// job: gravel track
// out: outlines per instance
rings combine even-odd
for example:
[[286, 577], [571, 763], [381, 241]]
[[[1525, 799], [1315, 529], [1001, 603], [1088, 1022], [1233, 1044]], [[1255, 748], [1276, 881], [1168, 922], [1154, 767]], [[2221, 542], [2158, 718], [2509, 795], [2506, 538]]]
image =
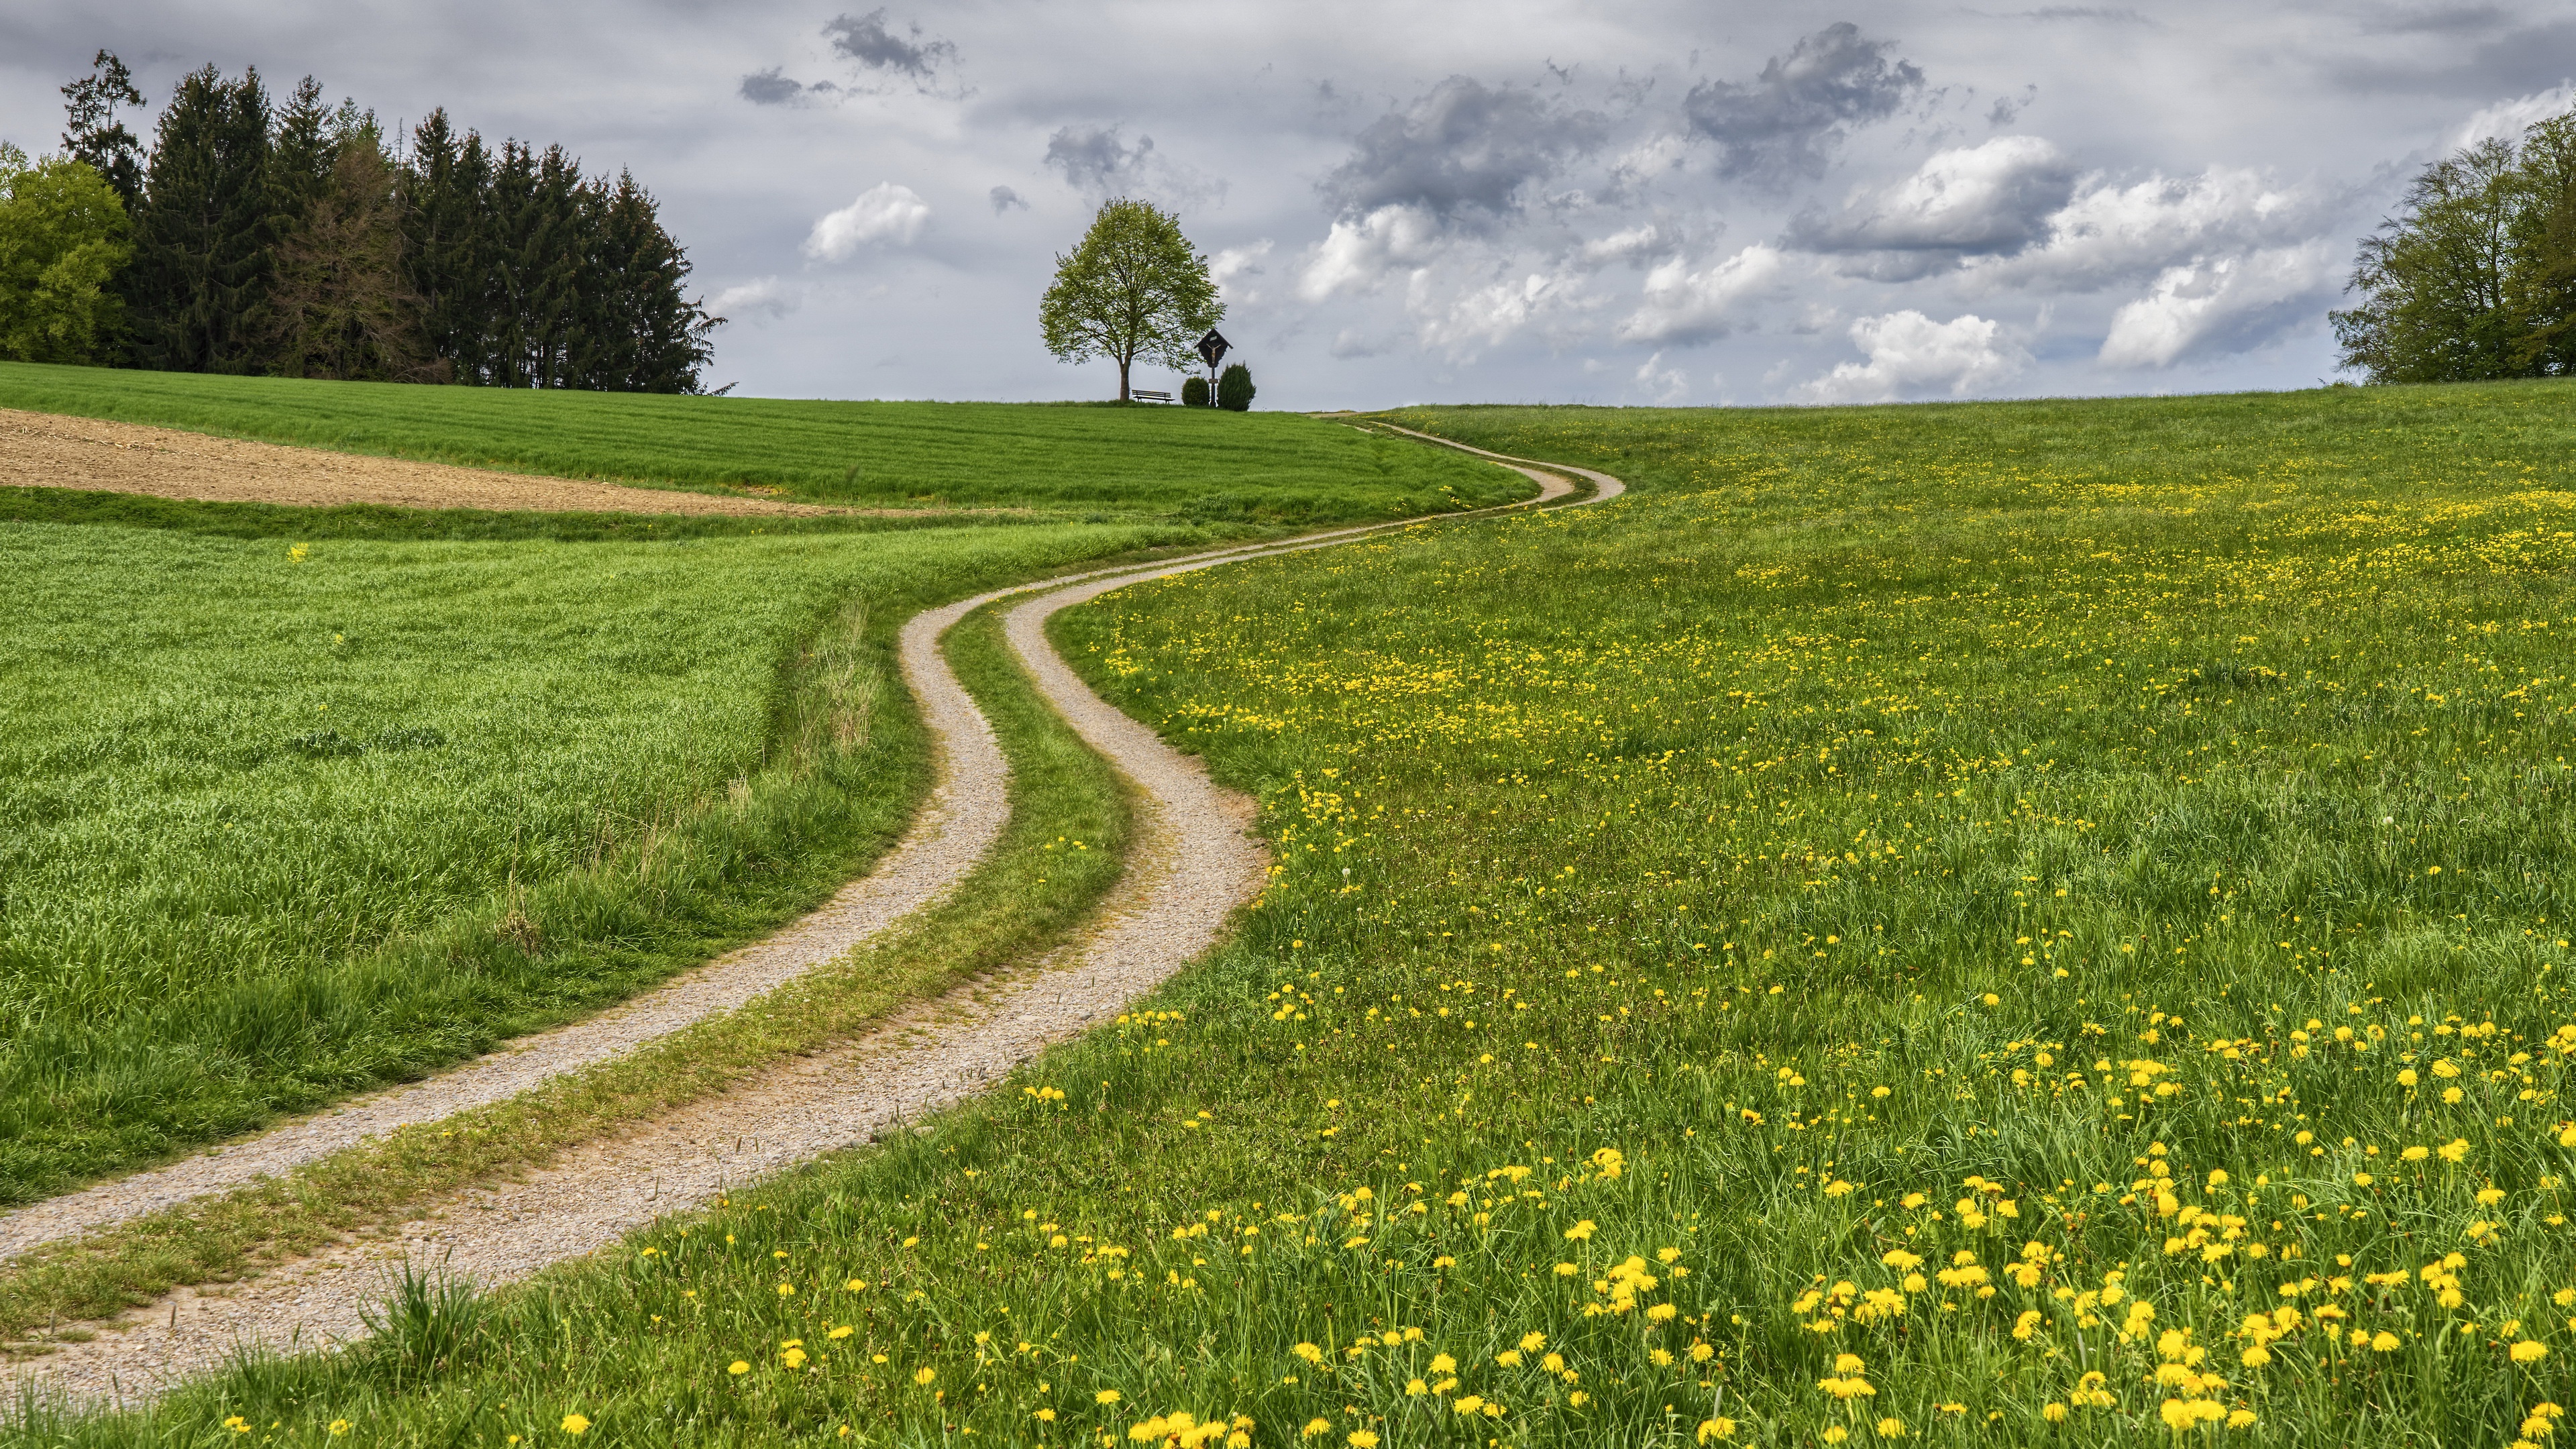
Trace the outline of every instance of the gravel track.
[[[446, 1076], [269, 1134], [309, 1146], [312, 1131], [355, 1113], [390, 1126], [390, 1103], [405, 1099], [425, 1113], [453, 1091], [464, 1105], [498, 1099], [505, 1070], [524, 1086], [578, 1064], [547, 1053], [567, 1048], [591, 1062], [731, 1005], [850, 949], [894, 919], [895, 887], [865, 888], [900, 875], [918, 906], [952, 889], [1001, 830], [1008, 772], [989, 727], [937, 652], [938, 635], [974, 608], [1034, 588], [1038, 596], [1007, 610], [1004, 632], [1049, 703], [1134, 786], [1140, 800], [1138, 840], [1120, 884], [1083, 938], [1021, 972], [979, 981], [907, 1010], [866, 1036], [778, 1066], [619, 1136], [569, 1149], [520, 1181], [468, 1189], [394, 1229], [279, 1267], [247, 1285], [175, 1292], [78, 1343], [9, 1370], [6, 1380], [84, 1405], [142, 1402], [250, 1347], [287, 1351], [350, 1341], [405, 1263], [495, 1287], [609, 1246], [640, 1226], [835, 1150], [873, 1141], [905, 1120], [969, 1096], [1048, 1046], [1104, 1020], [1216, 944], [1232, 914], [1256, 898], [1267, 876], [1268, 852], [1251, 834], [1255, 806], [1090, 691], [1045, 641], [1044, 622], [1056, 612], [1127, 584], [1236, 561], [1321, 548], [1404, 525], [1372, 525], [1001, 590], [919, 615], [903, 629], [904, 668], [938, 740], [942, 785], [923, 821], [879, 870], [788, 931], [604, 1016], [533, 1039]], [[41, 1212], [56, 1238], [95, 1224], [130, 1178], [0, 1219], [0, 1233]], [[1575, 491], [1553, 468], [1486, 453], [1540, 482], [1541, 495], [1512, 508], [1551, 503]], [[271, 1140], [265, 1136], [150, 1177], [251, 1156]], [[639, 1015], [660, 1026], [632, 1026], [581, 1036], [585, 1029]], [[1591, 473], [1595, 502], [1621, 491], [1617, 480]], [[281, 1149], [225, 1185], [279, 1169]], [[191, 1194], [173, 1181], [153, 1189], [165, 1203]]]

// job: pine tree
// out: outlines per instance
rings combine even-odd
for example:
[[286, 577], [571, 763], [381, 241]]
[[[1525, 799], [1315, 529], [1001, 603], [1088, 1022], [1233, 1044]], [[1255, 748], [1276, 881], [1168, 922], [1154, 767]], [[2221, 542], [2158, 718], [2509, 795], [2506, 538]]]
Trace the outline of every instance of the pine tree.
[[415, 128], [409, 163], [402, 178], [405, 267], [410, 287], [421, 300], [424, 342], [436, 365], [446, 368], [448, 380], [469, 383], [488, 381], [490, 306], [484, 213], [490, 181], [489, 158], [479, 134], [470, 131], [459, 141], [443, 109], [437, 109]]
[[59, 88], [66, 101], [67, 123], [62, 139], [66, 154], [91, 166], [111, 185], [130, 215], [141, 200], [144, 173], [140, 140], [115, 115], [121, 108], [141, 108], [145, 103], [125, 64], [112, 52], [102, 48], [95, 55], [92, 75], [75, 79]]
[[321, 192], [307, 205], [300, 226], [279, 245], [276, 278], [270, 299], [272, 368], [279, 376], [424, 382], [437, 377], [421, 327], [421, 302], [405, 276], [399, 194], [394, 172], [369, 117], [353, 132], [334, 135], [332, 169]]
[[159, 123], [125, 292], [131, 311], [134, 357], [144, 367], [176, 371], [249, 372], [259, 368], [264, 306], [278, 230], [268, 187], [269, 106], [256, 69], [229, 83], [210, 65], [183, 78]]
[[692, 393], [700, 389], [700, 370], [713, 354], [708, 334], [722, 322], [685, 297], [684, 283], [690, 267], [683, 251], [659, 224], [655, 200], [628, 172], [622, 172], [614, 188], [600, 189], [595, 258], [600, 281], [587, 322], [588, 353], [581, 386], [613, 390]]
[[300, 225], [309, 207], [331, 187], [337, 148], [333, 112], [323, 104], [321, 86], [308, 74], [274, 118], [266, 176], [271, 208], [281, 235]]

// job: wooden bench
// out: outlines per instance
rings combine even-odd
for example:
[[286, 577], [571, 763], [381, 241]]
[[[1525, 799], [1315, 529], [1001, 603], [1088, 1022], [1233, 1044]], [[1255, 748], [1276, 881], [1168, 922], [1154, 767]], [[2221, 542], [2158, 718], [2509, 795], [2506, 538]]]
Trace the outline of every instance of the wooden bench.
[[1132, 400], [1165, 403], [1173, 402], [1173, 395], [1167, 391], [1131, 389], [1130, 396]]

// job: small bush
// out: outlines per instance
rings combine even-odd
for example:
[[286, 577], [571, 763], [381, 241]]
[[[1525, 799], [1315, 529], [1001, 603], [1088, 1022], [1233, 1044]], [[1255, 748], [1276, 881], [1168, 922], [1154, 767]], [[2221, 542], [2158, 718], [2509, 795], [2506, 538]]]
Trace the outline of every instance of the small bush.
[[1210, 405], [1210, 391], [1208, 383], [1204, 377], [1192, 376], [1185, 380], [1181, 390], [1181, 402], [1186, 406], [1206, 407]]
[[1244, 364], [1236, 363], [1226, 367], [1221, 375], [1217, 388], [1217, 407], [1240, 412], [1248, 411], [1255, 395], [1255, 389], [1249, 369]]

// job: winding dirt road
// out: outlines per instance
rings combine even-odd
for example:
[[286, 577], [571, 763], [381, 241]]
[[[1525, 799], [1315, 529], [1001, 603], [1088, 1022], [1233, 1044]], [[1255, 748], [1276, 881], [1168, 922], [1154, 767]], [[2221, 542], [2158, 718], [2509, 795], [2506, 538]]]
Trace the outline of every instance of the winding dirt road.
[[[902, 667], [934, 736], [938, 787], [913, 829], [876, 869], [794, 926], [597, 1017], [537, 1036], [430, 1080], [369, 1097], [176, 1165], [91, 1188], [0, 1218], [0, 1258], [301, 1166], [398, 1127], [500, 1100], [741, 1004], [847, 952], [955, 889], [1000, 836], [1010, 773], [990, 726], [940, 654], [940, 635], [975, 609], [1026, 594], [1005, 613], [1005, 635], [1050, 705], [1133, 785], [1140, 804], [1136, 845], [1117, 889], [1082, 938], [1009, 978], [974, 983], [908, 1010], [867, 1036], [774, 1067], [624, 1135], [571, 1148], [522, 1181], [461, 1191], [390, 1233], [277, 1267], [251, 1283], [204, 1292], [182, 1289], [55, 1353], [10, 1369], [7, 1379], [79, 1403], [136, 1402], [223, 1361], [240, 1347], [311, 1348], [350, 1340], [404, 1262], [495, 1286], [606, 1246], [660, 1216], [708, 1204], [724, 1192], [830, 1151], [873, 1140], [908, 1117], [960, 1100], [1050, 1045], [1106, 1018], [1209, 949], [1267, 878], [1267, 852], [1251, 834], [1254, 806], [1089, 690], [1045, 640], [1044, 623], [1053, 613], [1132, 583], [1235, 562], [1332, 546], [1427, 521], [1406, 520], [1071, 576], [984, 594], [917, 615], [900, 632]], [[1591, 503], [1619, 495], [1623, 485], [1609, 475], [1516, 459], [1413, 433], [1512, 466], [1541, 484], [1540, 496], [1506, 508], [1544, 506], [1572, 495], [1569, 471], [1592, 482]]]

